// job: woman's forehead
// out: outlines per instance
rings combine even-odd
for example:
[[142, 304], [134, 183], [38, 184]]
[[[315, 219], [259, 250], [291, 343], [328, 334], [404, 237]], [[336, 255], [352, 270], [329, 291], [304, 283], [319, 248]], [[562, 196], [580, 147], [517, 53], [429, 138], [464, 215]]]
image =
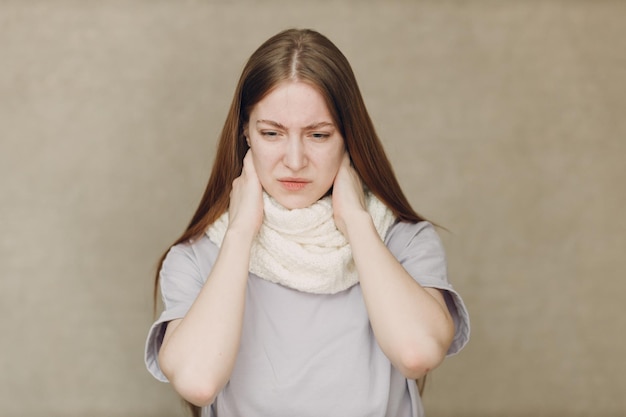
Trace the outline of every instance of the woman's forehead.
[[263, 123], [287, 128], [294, 127], [304, 128], [321, 127], [334, 124], [324, 98], [317, 89], [307, 83], [301, 82], [286, 82], [278, 85], [253, 107], [250, 117], [250, 123]]

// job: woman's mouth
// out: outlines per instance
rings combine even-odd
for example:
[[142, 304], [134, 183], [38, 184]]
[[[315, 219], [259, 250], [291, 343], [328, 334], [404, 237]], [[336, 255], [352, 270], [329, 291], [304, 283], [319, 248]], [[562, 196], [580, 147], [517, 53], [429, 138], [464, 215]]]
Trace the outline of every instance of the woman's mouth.
[[305, 180], [295, 179], [281, 179], [283, 180], [279, 180], [282, 185], [286, 190], [291, 191], [297, 191], [301, 190], [306, 187], [306, 186], [309, 182]]

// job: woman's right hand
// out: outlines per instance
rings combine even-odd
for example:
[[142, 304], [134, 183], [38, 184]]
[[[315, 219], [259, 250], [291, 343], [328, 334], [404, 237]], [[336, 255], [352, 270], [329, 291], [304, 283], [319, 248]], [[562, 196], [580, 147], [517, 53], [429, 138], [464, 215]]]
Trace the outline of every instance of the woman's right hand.
[[239, 351], [245, 305], [245, 301], [248, 278], [249, 254], [243, 249], [246, 245], [250, 248], [264, 218], [262, 187], [256, 173], [251, 155], [249, 150], [244, 159], [242, 173], [233, 181], [229, 207], [229, 225], [215, 262], [198, 295], [184, 318], [173, 320], [168, 324], [159, 354], [159, 363], [163, 372], [181, 396], [196, 405], [205, 406], [211, 404], [230, 378]]
[[241, 175], [233, 181], [232, 189], [230, 194], [229, 217], [229, 230], [235, 230], [242, 234], [251, 233], [252, 240], [256, 236], [262, 224], [264, 214], [262, 188], [255, 169], [251, 151], [249, 149], [243, 160], [243, 167]]

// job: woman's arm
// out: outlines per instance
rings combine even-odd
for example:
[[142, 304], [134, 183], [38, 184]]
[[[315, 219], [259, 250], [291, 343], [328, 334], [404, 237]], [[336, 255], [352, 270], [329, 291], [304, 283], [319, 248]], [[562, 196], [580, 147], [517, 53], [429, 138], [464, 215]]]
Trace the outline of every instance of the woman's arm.
[[421, 287], [407, 272], [388, 249], [380, 238], [366, 209], [360, 180], [346, 157], [335, 181], [333, 195], [333, 203], [336, 224], [349, 241], [357, 269], [365, 303], [375, 337], [381, 348], [393, 364], [408, 378], [419, 378], [440, 364], [445, 356], [454, 336], [454, 325], [442, 294], [439, 290]]
[[230, 377], [239, 347], [243, 318], [250, 252], [253, 240], [261, 224], [263, 217], [263, 206], [261, 190], [250, 156], [246, 156], [242, 175], [233, 182], [229, 211], [229, 225], [215, 263], [201, 291], [184, 318], [169, 322], [159, 354], [159, 363], [162, 370], [178, 393], [186, 400], [198, 406], [210, 405]]
[[441, 292], [436, 289], [421, 287], [405, 270], [387, 248], [379, 237], [367, 211], [367, 216], [353, 216], [347, 224], [347, 235], [351, 245], [367, 310], [374, 333], [379, 344], [394, 365], [408, 378], [419, 378], [440, 364], [444, 358], [454, 335], [454, 326]]

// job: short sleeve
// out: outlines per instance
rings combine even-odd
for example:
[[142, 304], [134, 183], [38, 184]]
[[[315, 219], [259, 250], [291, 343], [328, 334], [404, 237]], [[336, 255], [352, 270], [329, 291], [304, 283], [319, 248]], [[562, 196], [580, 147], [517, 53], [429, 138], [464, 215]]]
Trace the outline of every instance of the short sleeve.
[[154, 322], [149, 331], [145, 347], [145, 363], [148, 370], [158, 381], [169, 382], [162, 372], [158, 362], [158, 355], [168, 322], [175, 319], [183, 318], [186, 314], [202, 288], [204, 282], [204, 278], [199, 266], [193, 246], [188, 244], [181, 244], [172, 247], [167, 254], [160, 271], [160, 287], [164, 308], [158, 319]]
[[406, 270], [421, 286], [436, 288], [444, 291], [444, 297], [455, 326], [455, 336], [447, 353], [448, 357], [457, 353], [469, 342], [470, 328], [469, 315], [462, 298], [449, 282], [447, 275], [447, 266], [444, 248], [440, 238], [432, 224], [425, 222], [414, 223], [397, 222], [388, 232], [385, 241], [386, 245]]

